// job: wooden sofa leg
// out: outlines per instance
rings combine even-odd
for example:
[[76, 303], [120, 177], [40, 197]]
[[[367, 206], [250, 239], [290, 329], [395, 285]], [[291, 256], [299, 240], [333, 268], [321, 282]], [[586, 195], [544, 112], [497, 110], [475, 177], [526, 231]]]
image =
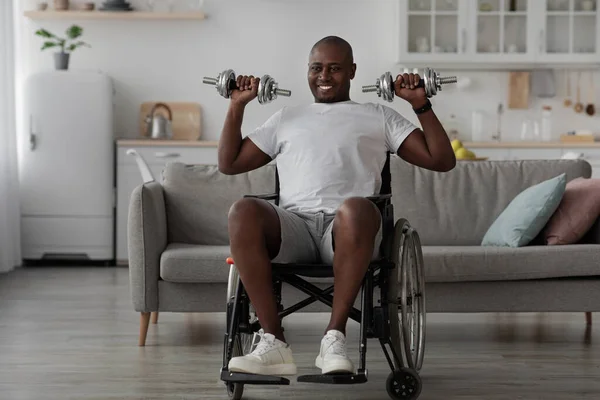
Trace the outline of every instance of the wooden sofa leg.
[[586, 323], [587, 325], [591, 325], [592, 323], [592, 314], [591, 312], [587, 312], [585, 313], [586, 319]]
[[139, 342], [139, 346], [145, 346], [146, 338], [150, 320], [151, 314], [150, 312], [142, 312], [140, 315], [140, 321]]
[[158, 320], [159, 312], [152, 312], [152, 316], [151, 320], [152, 324], [157, 324]]

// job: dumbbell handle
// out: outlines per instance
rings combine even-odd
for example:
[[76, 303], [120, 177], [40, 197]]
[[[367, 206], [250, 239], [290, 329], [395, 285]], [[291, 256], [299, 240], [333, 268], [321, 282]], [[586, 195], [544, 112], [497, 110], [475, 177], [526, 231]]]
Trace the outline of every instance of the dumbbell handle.
[[[453, 83], [457, 82], [456, 77], [443, 77], [438, 79], [440, 84], [446, 84]], [[368, 85], [362, 87], [362, 91], [366, 93], [367, 92], [373, 92], [377, 91], [377, 85]], [[415, 86], [418, 88], [422, 88], [426, 85], [424, 79], [420, 79], [417, 85]]]
[[[275, 90], [275, 94], [282, 96], [289, 97], [291, 96], [291, 91], [289, 90], [283, 89], [279, 89], [279, 88]], [[203, 78], [203, 83], [213, 85], [217, 85], [218, 81], [216, 78], [206, 77]], [[235, 80], [229, 80], [228, 85], [228, 89], [231, 90], [238, 89], [237, 84]]]
[[[203, 83], [213, 85], [217, 85], [218, 83], [218, 79], [209, 77], [204, 77], [203, 79]], [[228, 89], [231, 90], [235, 89], [237, 88], [237, 84], [235, 80], [229, 80], [228, 85]]]

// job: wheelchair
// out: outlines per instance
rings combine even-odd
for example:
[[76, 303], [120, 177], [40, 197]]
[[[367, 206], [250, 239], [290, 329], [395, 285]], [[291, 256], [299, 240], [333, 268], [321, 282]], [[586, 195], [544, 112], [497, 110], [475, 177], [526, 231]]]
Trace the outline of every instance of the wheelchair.
[[[368, 375], [366, 364], [367, 339], [378, 339], [391, 371], [386, 382], [387, 392], [391, 399], [406, 400], [416, 400], [421, 393], [422, 383], [419, 375], [423, 362], [426, 331], [425, 290], [422, 251], [419, 235], [405, 218], [395, 222], [391, 197], [390, 155], [388, 152], [382, 174], [382, 187], [379, 195], [369, 197], [381, 211], [383, 234], [379, 258], [371, 262], [361, 285], [360, 298], [361, 309], [352, 308], [350, 318], [360, 324], [359, 339], [359, 362], [355, 374], [322, 374], [297, 376], [297, 382], [333, 384], [357, 384], [367, 382]], [[234, 259], [228, 258], [229, 274], [226, 304], [226, 331], [224, 337], [223, 363], [220, 378], [225, 384], [230, 399], [241, 400], [245, 385], [289, 385], [289, 378], [232, 372], [228, 370], [229, 360], [233, 357], [248, 354], [252, 351], [261, 327], [235, 267]], [[332, 307], [334, 285], [322, 289], [303, 279], [307, 277], [333, 277], [333, 265], [319, 264], [282, 264], [272, 263], [272, 269], [274, 294], [278, 307], [280, 320], [317, 301]], [[284, 282], [307, 294], [307, 298], [286, 308], [282, 304], [281, 288]], [[243, 196], [275, 201], [278, 205], [279, 180], [276, 172], [276, 193], [265, 195], [247, 195]], [[378, 289], [380, 298], [375, 299]]]

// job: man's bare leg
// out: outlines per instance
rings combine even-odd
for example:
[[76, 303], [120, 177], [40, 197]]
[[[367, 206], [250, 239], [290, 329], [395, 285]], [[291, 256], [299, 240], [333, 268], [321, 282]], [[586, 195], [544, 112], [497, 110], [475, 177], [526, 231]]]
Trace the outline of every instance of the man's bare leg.
[[330, 321], [326, 331], [333, 329], [345, 333], [348, 318], [357, 296], [374, 252], [375, 238], [380, 227], [381, 221], [380, 213], [376, 206], [367, 198], [354, 197], [346, 200], [339, 209], [334, 219], [333, 232], [335, 247], [333, 263], [334, 275], [334, 291], [332, 311]]
[[251, 198], [245, 198], [236, 202], [232, 207], [229, 213], [229, 232], [231, 253], [241, 279], [252, 303], [265, 333], [271, 333], [278, 339], [285, 342], [278, 313], [276, 301], [273, 291], [271, 261], [279, 252], [281, 244], [281, 229], [278, 215], [271, 205], [264, 200]]

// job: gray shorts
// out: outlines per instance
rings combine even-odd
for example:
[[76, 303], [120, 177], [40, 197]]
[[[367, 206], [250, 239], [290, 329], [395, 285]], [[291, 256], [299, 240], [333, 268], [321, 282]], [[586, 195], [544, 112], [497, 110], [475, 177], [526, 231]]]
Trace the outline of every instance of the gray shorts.
[[[269, 202], [278, 214], [281, 228], [281, 244], [279, 253], [272, 261], [276, 263], [304, 263], [309, 264], [316, 263], [333, 264], [334, 251], [333, 244], [333, 222], [335, 215], [321, 212], [313, 213], [305, 213], [286, 210]], [[382, 238], [382, 225], [380, 221], [380, 227], [376, 236], [372, 259], [378, 258], [380, 251], [380, 246]]]

